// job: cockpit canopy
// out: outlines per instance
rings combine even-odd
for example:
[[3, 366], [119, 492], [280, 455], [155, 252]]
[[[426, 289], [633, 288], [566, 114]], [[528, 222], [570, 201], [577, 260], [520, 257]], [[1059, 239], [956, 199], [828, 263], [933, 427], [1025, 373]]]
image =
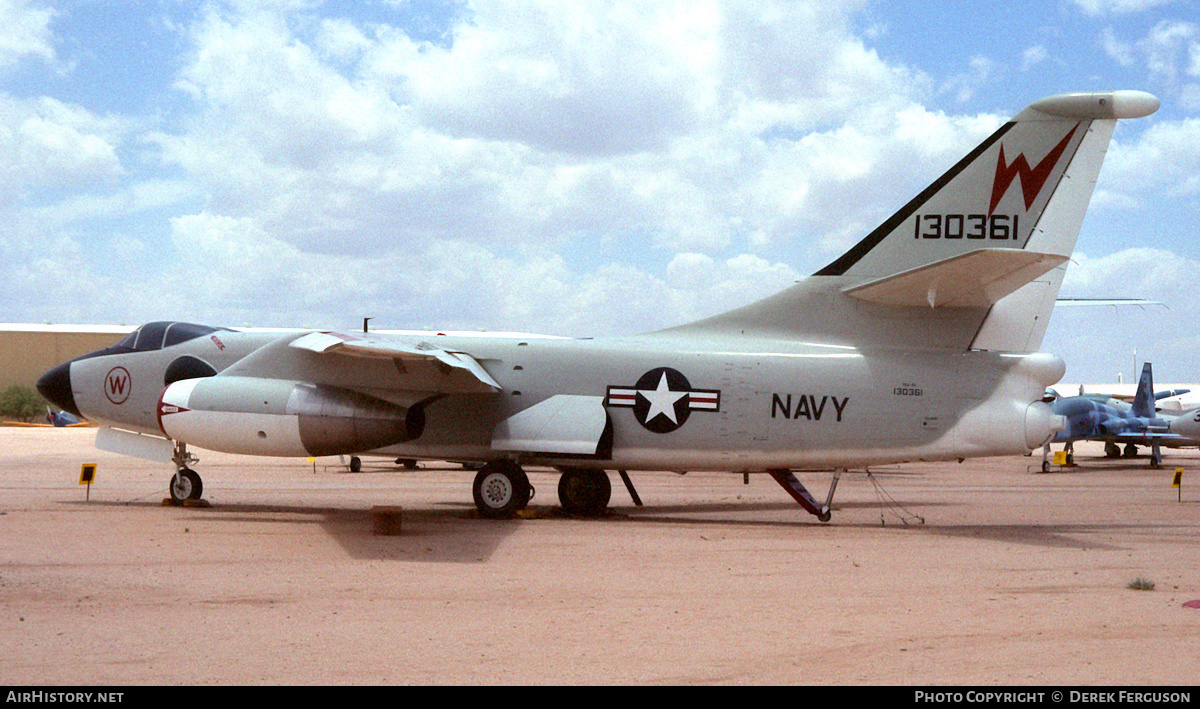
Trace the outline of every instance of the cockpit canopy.
[[220, 331], [230, 331], [229, 329], [184, 322], [156, 321], [141, 326], [114, 345], [112, 349], [119, 349], [127, 351], [153, 351], [168, 347]]

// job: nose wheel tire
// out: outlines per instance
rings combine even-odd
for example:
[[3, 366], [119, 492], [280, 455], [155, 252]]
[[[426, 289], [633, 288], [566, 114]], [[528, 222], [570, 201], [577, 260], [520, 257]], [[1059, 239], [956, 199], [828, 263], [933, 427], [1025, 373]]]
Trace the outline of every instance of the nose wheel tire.
[[198, 500], [202, 497], [203, 485], [200, 476], [193, 470], [185, 468], [174, 474], [169, 486], [170, 495], [173, 502], [180, 504], [189, 500]]
[[473, 498], [480, 515], [489, 518], [509, 518], [526, 507], [534, 491], [525, 473], [518, 465], [505, 461], [496, 461], [486, 465], [477, 473], [473, 485]]

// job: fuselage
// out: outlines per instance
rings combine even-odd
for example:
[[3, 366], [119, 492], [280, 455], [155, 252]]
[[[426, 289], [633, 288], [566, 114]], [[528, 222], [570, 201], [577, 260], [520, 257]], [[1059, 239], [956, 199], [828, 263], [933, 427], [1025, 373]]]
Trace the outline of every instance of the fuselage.
[[[501, 388], [493, 393], [424, 393], [403, 385], [404, 373], [389, 359], [360, 359], [351, 367], [325, 368], [291, 352], [271, 375], [279, 380], [313, 381], [408, 409], [420, 407], [422, 425], [414, 438], [370, 451], [400, 457], [485, 461], [506, 455], [526, 463], [619, 469], [714, 470], [737, 471], [861, 466], [920, 459], [930, 460], [1024, 453], [1044, 442], [1057, 425], [1048, 407], [1038, 401], [1045, 388], [1062, 376], [1062, 361], [1048, 354], [1012, 355], [984, 352], [948, 353], [880, 348], [867, 351], [844, 345], [754, 338], [654, 336], [588, 339], [456, 336], [432, 334], [371, 335], [416, 345], [425, 341], [445, 351], [469, 352]], [[303, 333], [214, 331], [164, 348], [139, 351], [101, 353], [66, 364], [75, 407], [88, 419], [118, 428], [166, 438], [161, 407], [167, 370], [195, 359], [225, 377], [249, 356]], [[596, 402], [608, 419], [608, 444], [597, 456], [560, 455], [533, 450], [501, 453], [494, 444], [498, 424], [563, 395]], [[257, 437], [244, 431], [236, 446], [183, 441], [238, 453], [281, 454], [279, 447], [255, 449]], [[233, 440], [237, 426], [254, 428], [260, 419], [218, 418]], [[555, 421], [555, 427], [570, 429], [571, 422]]]

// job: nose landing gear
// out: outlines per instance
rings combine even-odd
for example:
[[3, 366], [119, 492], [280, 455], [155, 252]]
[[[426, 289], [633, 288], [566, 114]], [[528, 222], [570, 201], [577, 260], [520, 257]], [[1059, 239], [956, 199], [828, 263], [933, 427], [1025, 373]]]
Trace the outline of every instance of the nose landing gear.
[[170, 494], [173, 504], [180, 504], [201, 499], [203, 488], [202, 480], [196, 472], [187, 468], [179, 470], [172, 478], [169, 487]]
[[201, 501], [203, 490], [203, 484], [200, 475], [187, 466], [197, 463], [199, 459], [188, 452], [184, 443], [177, 441], [172, 459], [177, 469], [168, 486], [171, 504], [178, 505], [192, 504]]

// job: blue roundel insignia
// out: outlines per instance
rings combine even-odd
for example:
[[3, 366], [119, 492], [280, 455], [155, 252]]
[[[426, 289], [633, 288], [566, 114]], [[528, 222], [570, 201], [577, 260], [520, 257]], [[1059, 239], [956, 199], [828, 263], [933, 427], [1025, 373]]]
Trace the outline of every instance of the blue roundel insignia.
[[720, 390], [694, 390], [685, 376], [677, 370], [667, 367], [658, 367], [642, 375], [634, 386], [608, 386], [605, 406], [632, 408], [637, 421], [648, 430], [657, 433], [670, 433], [681, 427], [693, 411], [719, 412], [720, 400]]

